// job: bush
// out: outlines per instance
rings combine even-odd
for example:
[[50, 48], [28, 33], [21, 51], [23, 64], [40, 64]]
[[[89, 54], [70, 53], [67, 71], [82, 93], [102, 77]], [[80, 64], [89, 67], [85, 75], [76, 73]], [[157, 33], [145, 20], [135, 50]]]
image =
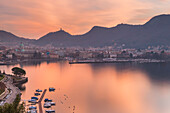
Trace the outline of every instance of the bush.
[[26, 74], [25, 70], [21, 68], [17, 67], [16, 67], [12, 68], [12, 70], [13, 74], [17, 76], [17, 75], [21, 76]]
[[4, 106], [0, 106], [0, 113], [25, 113], [25, 108], [23, 103], [21, 104], [19, 104], [21, 99], [19, 95], [17, 95], [16, 98], [12, 104], [7, 104], [9, 103], [4, 104]]

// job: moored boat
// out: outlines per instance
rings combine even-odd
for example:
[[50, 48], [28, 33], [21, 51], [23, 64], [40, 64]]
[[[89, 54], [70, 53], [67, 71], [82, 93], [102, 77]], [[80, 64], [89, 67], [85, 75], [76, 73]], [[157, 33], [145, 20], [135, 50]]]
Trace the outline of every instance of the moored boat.
[[52, 105], [50, 106], [55, 106], [57, 104], [54, 102], [48, 102]]
[[35, 106], [31, 106], [30, 105], [29, 110], [34, 110], [35, 109], [36, 111], [37, 107]]
[[36, 92], [42, 92], [42, 90], [38, 89], [37, 88]]
[[46, 110], [45, 109], [46, 113], [55, 113], [55, 110]]
[[45, 102], [44, 104], [44, 108], [50, 108], [51, 106], [52, 105], [48, 102]]
[[28, 102], [32, 103], [36, 103], [38, 102], [34, 99], [30, 99], [29, 101], [28, 99]]
[[39, 100], [38, 99], [38, 97], [31, 97], [31, 99]]
[[50, 93], [51, 91], [55, 91], [55, 88], [49, 88]]
[[47, 98], [46, 99], [45, 97], [44, 102], [52, 102], [52, 100]]
[[39, 93], [34, 93], [35, 96], [39, 96], [41, 94]]
[[37, 110], [33, 109], [34, 110], [30, 110], [26, 113], [37, 113]]

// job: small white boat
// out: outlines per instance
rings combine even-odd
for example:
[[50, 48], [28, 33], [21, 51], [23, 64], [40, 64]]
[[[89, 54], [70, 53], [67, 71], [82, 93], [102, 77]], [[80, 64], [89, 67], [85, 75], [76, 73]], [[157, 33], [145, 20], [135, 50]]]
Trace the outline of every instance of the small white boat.
[[37, 110], [33, 109], [35, 110], [30, 110], [26, 113], [37, 113]]
[[55, 110], [46, 110], [45, 109], [46, 113], [55, 113]]
[[49, 102], [51, 105], [52, 106], [56, 105], [56, 103], [54, 102]]
[[28, 102], [33, 103], [37, 103], [37, 100], [33, 99], [29, 99], [31, 100], [28, 100]]
[[29, 110], [36, 110], [38, 108], [35, 106], [31, 106], [30, 105]]
[[50, 108], [51, 106], [52, 105], [48, 102], [45, 102], [44, 104], [44, 108]]

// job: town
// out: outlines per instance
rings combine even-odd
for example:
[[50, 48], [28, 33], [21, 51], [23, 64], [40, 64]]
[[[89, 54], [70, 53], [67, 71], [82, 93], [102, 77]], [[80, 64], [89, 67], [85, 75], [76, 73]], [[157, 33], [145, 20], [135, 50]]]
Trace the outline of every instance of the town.
[[99, 48], [94, 48], [90, 47], [88, 48], [72, 47], [68, 48], [60, 47], [56, 48], [52, 47], [44, 47], [26, 46], [21, 42], [22, 43], [14, 47], [12, 47], [0, 46], [0, 65], [8, 65], [13, 64], [30, 61], [54, 61], [65, 60], [70, 62], [71, 63], [86, 63], [91, 62], [89, 63], [102, 62], [141, 62], [139, 63], [148, 62], [169, 62], [170, 60], [170, 47], [159, 46], [153, 47], [149, 47], [146, 49], [142, 49], [124, 48], [123, 45], [118, 47], [110, 46]]

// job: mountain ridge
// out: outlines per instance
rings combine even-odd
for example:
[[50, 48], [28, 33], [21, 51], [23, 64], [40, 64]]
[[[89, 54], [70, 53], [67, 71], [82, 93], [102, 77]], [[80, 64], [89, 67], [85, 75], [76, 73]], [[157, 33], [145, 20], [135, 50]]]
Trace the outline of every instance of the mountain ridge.
[[[61, 29], [61, 30], [54, 32], [50, 32], [36, 40], [30, 42], [32, 43], [41, 46], [45, 46], [49, 44], [56, 47], [97, 47], [110, 46], [116, 43], [116, 44], [120, 45], [124, 44], [126, 46], [124, 47], [137, 48], [145, 48], [148, 46], [154, 46], [161, 45], [170, 46], [170, 14], [162, 14], [164, 15], [159, 15], [151, 18], [150, 20], [145, 23], [141, 25], [121, 24], [116, 25], [118, 26], [110, 27], [94, 26], [87, 32], [81, 35], [72, 35], [69, 33]], [[14, 35], [13, 38], [18, 40], [20, 41], [29, 42], [29, 39], [18, 37]], [[0, 31], [0, 42], [2, 38], [3, 37]], [[11, 40], [11, 39], [12, 38], [8, 39]], [[8, 41], [7, 39], [6, 42]]]

